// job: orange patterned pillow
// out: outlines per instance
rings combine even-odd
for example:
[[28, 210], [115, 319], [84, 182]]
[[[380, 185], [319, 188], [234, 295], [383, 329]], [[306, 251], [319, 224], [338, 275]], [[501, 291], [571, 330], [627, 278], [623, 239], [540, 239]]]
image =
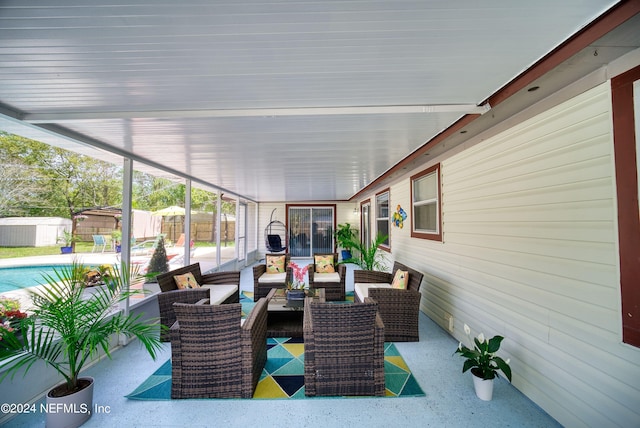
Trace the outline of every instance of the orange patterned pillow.
[[316, 273], [334, 273], [335, 269], [333, 263], [334, 263], [334, 259], [333, 255], [319, 255], [314, 257], [315, 269]]
[[178, 289], [185, 289], [200, 288], [200, 286], [191, 272], [188, 273], [174, 276], [174, 279], [177, 285]]
[[285, 272], [285, 260], [286, 256], [284, 255], [279, 256], [266, 256], [266, 273], [281, 273]]
[[392, 288], [401, 289], [405, 289], [407, 288], [408, 280], [408, 275], [409, 277], [408, 271], [405, 271], [397, 270], [394, 277], [392, 284], [391, 283]]

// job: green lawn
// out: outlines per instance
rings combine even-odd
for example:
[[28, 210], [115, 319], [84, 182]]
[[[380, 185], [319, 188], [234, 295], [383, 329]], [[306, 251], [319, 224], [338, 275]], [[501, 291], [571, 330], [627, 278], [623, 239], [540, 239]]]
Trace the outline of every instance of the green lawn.
[[[60, 248], [57, 244], [56, 246], [40, 247], [0, 247], [0, 259], [48, 255], [53, 255], [60, 254]], [[94, 243], [88, 242], [76, 242], [76, 253], [84, 253], [91, 252]], [[196, 242], [195, 244], [196, 248], [201, 247], [211, 247], [215, 245], [208, 242]], [[233, 242], [227, 242], [225, 246], [231, 247], [236, 244]], [[224, 247], [224, 243], [220, 244]]]

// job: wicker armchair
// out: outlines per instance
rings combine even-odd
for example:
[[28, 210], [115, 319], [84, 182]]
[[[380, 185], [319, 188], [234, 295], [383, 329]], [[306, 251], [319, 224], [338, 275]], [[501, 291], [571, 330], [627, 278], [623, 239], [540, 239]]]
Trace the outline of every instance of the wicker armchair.
[[[168, 330], [176, 320], [173, 308], [173, 303], [179, 303], [194, 304], [203, 299], [211, 299], [216, 303], [239, 303], [240, 271], [226, 272], [219, 272], [202, 275], [200, 267], [197, 263], [156, 276], [161, 292], [158, 296], [158, 300], [161, 324], [167, 328], [161, 332], [161, 341], [170, 341]], [[183, 274], [191, 272], [196, 280], [203, 287], [191, 289], [178, 289], [174, 276]]]
[[160, 315], [160, 324], [165, 327], [160, 331], [160, 340], [167, 343], [170, 339], [170, 334], [169, 329], [176, 321], [173, 304], [177, 303], [194, 304], [203, 300], [208, 300], [210, 296], [209, 290], [205, 288], [196, 288], [192, 289], [165, 291], [157, 295]]
[[366, 303], [342, 305], [314, 302], [308, 297], [305, 301], [304, 324], [304, 352], [305, 394], [309, 396], [349, 396], [366, 395], [385, 396], [384, 360], [384, 325], [377, 311], [377, 305], [368, 299]]
[[[325, 299], [328, 301], [345, 301], [346, 266], [342, 264], [338, 264], [338, 253], [316, 253], [314, 256], [314, 263], [310, 265], [308, 272], [310, 287], [313, 288], [325, 288]], [[315, 261], [317, 256], [326, 256], [331, 254], [333, 257], [333, 264], [336, 274], [318, 274]]]
[[173, 306], [178, 320], [171, 328], [172, 368], [172, 398], [251, 398], [265, 365], [267, 356], [266, 340], [267, 322], [267, 299], [260, 299], [241, 326], [241, 304], [217, 305], [202, 304], [190, 305], [177, 303]]
[[[254, 301], [257, 301], [259, 298], [266, 297], [272, 288], [286, 288], [286, 283], [291, 282], [292, 276], [291, 270], [288, 266], [290, 261], [289, 253], [285, 255], [281, 254], [265, 254], [265, 264], [257, 265], [253, 267], [254, 287]], [[266, 274], [267, 268], [266, 259], [271, 256], [276, 257], [285, 256], [285, 264], [286, 274], [275, 277], [275, 280], [268, 277], [274, 274]]]
[[[394, 262], [393, 273], [361, 270], [354, 270], [354, 284], [368, 283], [379, 284], [392, 284], [396, 270], [409, 271], [409, 278], [407, 289], [373, 288], [368, 288], [368, 296], [377, 302], [380, 315], [385, 325], [385, 338], [386, 342], [411, 341], [419, 341], [419, 315], [421, 296], [419, 289], [423, 278], [423, 274], [398, 262]], [[355, 300], [360, 302], [360, 296], [355, 292]]]

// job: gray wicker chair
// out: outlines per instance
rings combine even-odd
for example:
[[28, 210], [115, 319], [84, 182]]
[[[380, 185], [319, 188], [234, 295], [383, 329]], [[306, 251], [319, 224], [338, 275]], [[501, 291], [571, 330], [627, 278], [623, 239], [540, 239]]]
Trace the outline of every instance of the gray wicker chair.
[[[325, 288], [325, 299], [328, 301], [345, 301], [345, 295], [346, 271], [346, 266], [342, 264], [338, 264], [338, 253], [314, 253], [314, 263], [311, 264], [308, 271], [310, 287], [313, 288]], [[317, 281], [317, 276], [315, 262], [315, 256], [322, 256], [324, 255], [333, 255], [334, 265], [334, 269], [339, 275], [339, 281], [333, 282]]]
[[257, 301], [259, 298], [266, 297], [272, 288], [286, 288], [286, 284], [292, 280], [292, 273], [289, 267], [290, 257], [287, 253], [285, 256], [285, 262], [286, 276], [284, 281], [280, 282], [262, 282], [260, 278], [265, 274], [267, 269], [266, 260], [267, 256], [272, 256], [276, 257], [283, 256], [283, 254], [265, 254], [265, 264], [257, 265], [253, 267], [254, 287], [254, 301]]
[[[421, 296], [419, 289], [423, 278], [423, 274], [398, 262], [394, 262], [393, 273], [361, 270], [354, 270], [354, 283], [391, 283], [397, 270], [409, 271], [409, 280], [406, 290], [382, 288], [372, 288], [368, 289], [369, 296], [377, 302], [380, 315], [385, 325], [385, 341], [389, 342], [410, 341], [419, 341], [419, 315]], [[359, 301], [357, 294], [354, 300]]]
[[241, 304], [218, 305], [200, 304], [191, 305], [178, 303], [174, 305], [177, 321], [171, 328], [172, 370], [171, 398], [251, 398], [265, 365], [267, 356], [266, 340], [267, 322], [267, 301], [263, 298], [258, 301], [244, 323], [241, 325]]
[[319, 303], [307, 298], [305, 302], [304, 323], [304, 353], [305, 392], [306, 396], [358, 396], [362, 395], [385, 396], [384, 357], [384, 325], [377, 311], [377, 305], [368, 298], [366, 303], [347, 304]]

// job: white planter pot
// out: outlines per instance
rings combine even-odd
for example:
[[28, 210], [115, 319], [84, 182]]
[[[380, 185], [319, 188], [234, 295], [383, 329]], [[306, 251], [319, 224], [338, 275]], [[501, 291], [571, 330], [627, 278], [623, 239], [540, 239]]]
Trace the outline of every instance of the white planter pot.
[[90, 384], [85, 388], [70, 395], [59, 397], [54, 397], [50, 396], [52, 390], [47, 394], [46, 401], [47, 410], [46, 419], [46, 428], [76, 428], [80, 426], [90, 418], [93, 405], [93, 399], [94, 379], [90, 377], [83, 377], [82, 379], [90, 380]]
[[481, 400], [488, 401], [492, 400], [493, 386], [493, 379], [486, 380], [472, 374], [476, 394]]

